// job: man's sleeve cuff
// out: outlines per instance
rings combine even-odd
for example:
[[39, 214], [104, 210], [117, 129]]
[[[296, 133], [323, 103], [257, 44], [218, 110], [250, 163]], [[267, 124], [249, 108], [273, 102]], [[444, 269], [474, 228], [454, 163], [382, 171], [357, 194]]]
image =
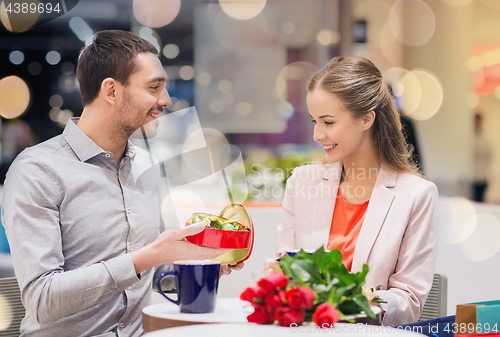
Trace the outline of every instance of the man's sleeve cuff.
[[111, 276], [117, 288], [121, 291], [125, 290], [140, 280], [140, 279], [136, 273], [134, 265], [130, 254], [125, 254], [103, 262]]
[[398, 304], [396, 296], [391, 292], [387, 290], [376, 290], [376, 295], [383, 300], [388, 303], [380, 303], [380, 306], [383, 311], [382, 316], [382, 325], [387, 326], [391, 326], [395, 324], [398, 312]]

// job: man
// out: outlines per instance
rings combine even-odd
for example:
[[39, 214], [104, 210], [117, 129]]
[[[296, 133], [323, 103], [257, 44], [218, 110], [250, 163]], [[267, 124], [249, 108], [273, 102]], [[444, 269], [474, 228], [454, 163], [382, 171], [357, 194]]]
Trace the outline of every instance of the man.
[[[135, 181], [144, 168], [151, 164], [149, 154], [131, 144], [128, 139], [133, 132], [147, 123], [149, 131], [164, 108], [172, 104], [165, 87], [167, 77], [153, 45], [131, 33], [122, 31], [104, 31], [96, 34], [92, 43], [85, 48], [79, 58], [77, 71], [84, 109], [80, 119], [71, 120], [61, 135], [23, 151], [11, 165], [5, 181], [2, 218], [10, 244], [16, 274], [27, 313], [21, 325], [21, 336], [138, 336], [142, 334], [141, 321], [142, 309], [151, 302], [150, 290], [155, 266], [172, 264], [175, 260], [215, 258], [228, 250], [196, 246], [184, 240], [185, 236], [196, 234], [205, 229], [201, 223], [183, 229], [164, 231], [160, 213], [161, 200], [158, 190], [149, 191], [139, 188]], [[225, 265], [226, 273], [231, 271]]]

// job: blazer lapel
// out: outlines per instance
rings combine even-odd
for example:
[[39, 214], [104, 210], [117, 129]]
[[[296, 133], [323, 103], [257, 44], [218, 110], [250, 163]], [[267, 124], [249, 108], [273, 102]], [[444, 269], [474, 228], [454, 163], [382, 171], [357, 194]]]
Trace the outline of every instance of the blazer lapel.
[[[328, 242], [331, 224], [338, 189], [342, 170], [342, 165], [340, 161], [339, 163], [330, 164], [330, 166], [320, 178], [317, 188], [316, 195], [311, 218], [312, 223], [311, 227], [310, 248], [316, 249], [323, 245], [326, 249]], [[311, 195], [310, 197], [315, 197]]]
[[391, 206], [394, 198], [394, 193], [392, 189], [396, 186], [397, 173], [388, 171], [382, 165], [371, 195], [370, 200], [362, 227], [360, 231], [354, 253], [351, 271], [353, 273], [361, 271], [363, 266], [367, 261], [368, 257]]

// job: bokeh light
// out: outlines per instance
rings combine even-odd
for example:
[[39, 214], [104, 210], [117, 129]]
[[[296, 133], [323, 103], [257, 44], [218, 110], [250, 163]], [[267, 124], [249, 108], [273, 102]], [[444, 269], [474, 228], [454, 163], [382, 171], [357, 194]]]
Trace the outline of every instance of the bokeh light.
[[472, 203], [467, 199], [460, 197], [454, 197], [452, 198], [444, 198], [440, 202], [439, 222], [440, 224], [440, 237], [446, 242], [452, 244], [463, 242], [471, 236], [475, 229], [477, 224], [477, 217], [475, 209]]
[[318, 32], [317, 37], [318, 42], [322, 45], [326, 46], [331, 44], [335, 44], [339, 42], [340, 40], [340, 36], [339, 34], [328, 29], [325, 29]]
[[236, 111], [238, 115], [244, 116], [249, 115], [253, 110], [253, 106], [250, 102], [246, 101], [242, 102], [241, 102], [236, 105]]
[[32, 75], [36, 76], [40, 74], [42, 70], [42, 67], [40, 63], [36, 62], [29, 63], [28, 70]]
[[495, 89], [495, 93], [494, 95], [497, 100], [500, 100], [500, 87], [497, 87], [496, 91]]
[[60, 95], [54, 94], [56, 95], [52, 95], [49, 100], [49, 105], [53, 108], [61, 108], [63, 104], [63, 99]]
[[419, 120], [428, 120], [437, 113], [441, 106], [443, 101], [443, 90], [442, 85], [436, 76], [427, 70], [422, 69], [418, 69], [411, 72], [418, 80], [422, 91], [422, 95], [417, 107], [412, 112], [407, 114], [414, 119]]
[[[230, 156], [230, 150], [229, 143], [225, 136], [220, 132], [212, 128], [198, 128], [190, 133], [183, 145], [182, 154], [183, 163], [192, 171], [202, 175], [208, 172], [215, 173], [220, 167], [224, 167], [228, 163]], [[207, 148], [210, 150], [209, 157], [205, 163], [200, 159], [199, 154], [193, 153], [194, 150]]]
[[467, 94], [465, 99], [466, 103], [466, 105], [470, 108], [474, 108], [478, 106], [480, 101], [480, 99], [478, 95], [474, 93], [471, 93]]
[[400, 97], [402, 105], [401, 108], [406, 115], [410, 114], [417, 108], [422, 96], [422, 89], [420, 83], [414, 74], [405, 69], [395, 67], [384, 72], [383, 76], [385, 81], [392, 86], [394, 95]]
[[177, 115], [181, 115], [186, 113], [188, 111], [185, 109], [189, 107], [189, 103], [187, 101], [183, 100], [178, 100], [174, 98], [172, 101], [173, 102], [172, 106], [168, 108], [169, 110], [174, 111], [175, 114]]
[[66, 109], [61, 111], [58, 116], [57, 121], [58, 122], [60, 126], [66, 126], [66, 125], [70, 119], [74, 117], [74, 115], [72, 111], [68, 109]]
[[448, 5], [456, 7], [464, 6], [469, 4], [473, 1], [471, 0], [440, 0], [442, 1]]
[[91, 43], [93, 36], [93, 31], [87, 23], [80, 17], [75, 16], [69, 20], [69, 25], [70, 29], [74, 32], [77, 37], [87, 45]]
[[198, 74], [196, 77], [197, 82], [201, 85], [204, 86], [208, 86], [212, 81], [212, 75], [209, 73], [205, 71], [203, 71], [199, 73]]
[[75, 67], [73, 63], [71, 62], [66, 62], [62, 64], [61, 68], [61, 72], [65, 75], [70, 75], [74, 73]]
[[483, 64], [482, 60], [480, 56], [472, 56], [468, 58], [467, 63], [467, 67], [469, 71], [473, 72], [481, 69], [483, 65]]
[[58, 85], [61, 90], [66, 93], [71, 93], [75, 92], [78, 88], [78, 83], [76, 75], [66, 75], [62, 74], [61, 76], [60, 74], [58, 81]]
[[212, 112], [215, 113], [220, 113], [224, 110], [225, 106], [223, 101], [219, 99], [213, 99], [210, 103], [209, 107]]
[[240, 53], [244, 53], [254, 49], [262, 43], [266, 35], [267, 29], [267, 23], [264, 17], [260, 15], [244, 21], [238, 20], [233, 20], [222, 12], [221, 12], [215, 17], [214, 27], [214, 31], [217, 41], [224, 47], [229, 50]]
[[12, 323], [14, 316], [14, 314], [12, 306], [8, 298], [2, 294], [0, 294], [0, 331], [7, 330], [10, 326]]
[[286, 107], [290, 106], [288, 102], [287, 94], [288, 84], [289, 81], [304, 81], [304, 83], [308, 80], [317, 69], [313, 64], [306, 62], [295, 62], [289, 64], [282, 69], [278, 75], [275, 85], [275, 90], [277, 96]]
[[145, 26], [155, 28], [165, 26], [174, 20], [177, 16], [179, 12], [181, 4], [180, 0], [133, 0], [133, 13], [136, 20]]
[[472, 261], [482, 261], [492, 258], [500, 249], [500, 224], [496, 217], [488, 213], [479, 213], [477, 216], [477, 225], [468, 239], [460, 243], [461, 248], [465, 256]]
[[30, 103], [30, 90], [24, 80], [16, 76], [9, 76], [0, 80], [0, 115], [7, 119], [17, 118], [25, 112]]
[[194, 78], [195, 72], [193, 67], [189, 65], [184, 65], [186, 66], [182, 66], [179, 70], [179, 75], [181, 79], [186, 80], [190, 80]]
[[403, 49], [401, 45], [394, 36], [390, 30], [388, 22], [380, 29], [380, 35], [379, 39], [380, 49], [383, 55], [391, 64], [398, 65], [403, 63]]
[[9, 59], [13, 64], [17, 65], [21, 64], [24, 60], [25, 59], [24, 54], [20, 51], [14, 51], [9, 54]]
[[47, 53], [45, 58], [46, 58], [47, 63], [48, 63], [51, 65], [55, 65], [59, 63], [61, 59], [61, 56], [59, 52], [55, 51], [51, 51]]
[[[0, 20], [6, 29], [11, 32], [16, 32], [16, 33], [25, 31], [31, 28], [35, 24], [38, 19], [39, 15], [38, 10], [32, 13], [28, 9], [28, 13], [19, 13], [23, 15], [14, 16], [16, 21], [10, 21], [5, 5], [6, 1], [2, 1], [0, 5]], [[38, 0], [29, 0], [28, 4], [34, 3], [36, 5], [40, 4]], [[10, 3], [14, 2], [7, 2]]]
[[164, 46], [163, 51], [163, 55], [168, 59], [174, 59], [178, 56], [180, 51], [178, 46], [175, 44], [168, 44]]
[[60, 113], [62, 110], [59, 108], [54, 108], [49, 111], [49, 117], [52, 121], [57, 123], [58, 117]]
[[223, 79], [219, 81], [217, 85], [218, 90], [223, 93], [229, 92], [232, 90], [233, 86], [233, 84], [231, 80], [227, 79]]
[[283, 119], [286, 120], [290, 119], [294, 114], [295, 111], [294, 110], [293, 106], [289, 102], [285, 102], [279, 105], [276, 109], [277, 115]]
[[139, 36], [144, 39], [148, 41], [152, 44], [153, 44], [159, 53], [161, 50], [161, 39], [159, 35], [153, 30], [149, 27], [142, 27], [139, 31]]
[[230, 17], [234, 19], [241, 20], [246, 20], [251, 19], [261, 13], [265, 6], [267, 0], [219, 0], [219, 3], [224, 13], [225, 13]]
[[61, 127], [65, 127], [69, 120], [74, 117], [74, 115], [72, 111], [68, 109], [62, 110], [57, 107], [52, 108], [49, 113], [49, 118], [54, 122], [58, 124]]
[[500, 64], [500, 48], [496, 48], [485, 52], [480, 55], [481, 65], [486, 67], [495, 65]]
[[401, 42], [410, 46], [419, 46], [428, 42], [434, 33], [436, 22], [434, 14], [431, 8], [426, 3], [421, 0], [397, 0], [392, 6], [389, 15], [389, 27], [394, 36]]

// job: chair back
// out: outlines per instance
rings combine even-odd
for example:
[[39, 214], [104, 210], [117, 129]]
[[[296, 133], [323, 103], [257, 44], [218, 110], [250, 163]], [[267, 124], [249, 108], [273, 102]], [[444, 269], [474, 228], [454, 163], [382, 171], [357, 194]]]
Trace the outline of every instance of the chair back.
[[15, 277], [9, 277], [7, 278], [0, 278], [0, 337], [19, 337], [20, 333], [20, 325], [22, 320], [25, 316], [26, 312], [21, 300], [20, 290], [17, 281]]
[[424, 305], [422, 313], [418, 321], [423, 321], [443, 317], [447, 315], [447, 279], [445, 275], [441, 274], [434, 274], [433, 284], [428, 297]]

